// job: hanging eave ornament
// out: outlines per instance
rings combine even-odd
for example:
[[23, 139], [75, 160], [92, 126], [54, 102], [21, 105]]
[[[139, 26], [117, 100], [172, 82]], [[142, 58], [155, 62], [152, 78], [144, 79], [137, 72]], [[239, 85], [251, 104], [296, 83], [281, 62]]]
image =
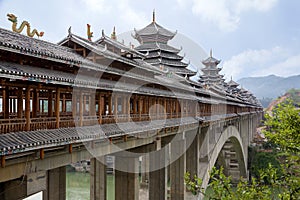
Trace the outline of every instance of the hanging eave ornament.
[[31, 31], [30, 23], [26, 21], [23, 21], [19, 28], [17, 28], [17, 17], [13, 14], [7, 14], [8, 20], [12, 22], [12, 29], [14, 32], [21, 33], [25, 27], [26, 25], [27, 27], [27, 36], [32, 37], [34, 37], [34, 35], [38, 35], [36, 36], [41, 37], [44, 35], [44, 32], [39, 32], [35, 29], [34, 29]]

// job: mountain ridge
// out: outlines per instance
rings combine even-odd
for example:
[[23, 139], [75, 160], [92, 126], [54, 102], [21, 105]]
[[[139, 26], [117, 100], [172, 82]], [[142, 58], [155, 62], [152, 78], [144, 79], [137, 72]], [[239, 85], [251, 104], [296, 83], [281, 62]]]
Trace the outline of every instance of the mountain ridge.
[[282, 77], [274, 75], [268, 75], [270, 76], [256, 77], [249, 77], [243, 78], [237, 81], [240, 85], [253, 93], [258, 99], [262, 99], [269, 98], [274, 99], [285, 94], [289, 89], [296, 88], [300, 88], [300, 75], [296, 75], [288, 77]]

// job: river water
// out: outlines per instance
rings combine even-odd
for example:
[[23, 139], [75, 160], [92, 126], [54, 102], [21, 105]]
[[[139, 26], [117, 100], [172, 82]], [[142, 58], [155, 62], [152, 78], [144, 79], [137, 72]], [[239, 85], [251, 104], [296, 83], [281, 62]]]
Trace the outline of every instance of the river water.
[[[90, 199], [90, 174], [88, 173], [72, 172], [68, 172], [66, 176], [66, 199], [69, 200], [86, 200]], [[114, 176], [112, 175], [108, 175], [107, 178], [107, 200], [114, 200]]]

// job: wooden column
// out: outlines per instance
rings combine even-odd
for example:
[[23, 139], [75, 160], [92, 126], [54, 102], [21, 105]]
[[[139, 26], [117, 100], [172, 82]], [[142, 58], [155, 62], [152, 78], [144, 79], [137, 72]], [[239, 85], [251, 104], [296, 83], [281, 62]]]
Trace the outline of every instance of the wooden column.
[[136, 97], [133, 97], [133, 114], [137, 114], [137, 108], [136, 110], [137, 106], [136, 107], [137, 103]]
[[60, 120], [60, 90], [58, 87], [56, 90], [56, 95], [55, 106], [55, 110], [56, 124], [56, 128], [59, 128]]
[[62, 94], [62, 112], [66, 112], [66, 98], [65, 94]]
[[112, 115], [112, 94], [109, 94], [108, 99], [108, 105], [109, 109], [108, 107], [109, 111], [108, 109], [109, 112], [109, 115]]
[[17, 95], [17, 116], [18, 118], [22, 118], [23, 116], [22, 117], [23, 113], [23, 88], [18, 88]]
[[118, 109], [118, 99], [117, 95], [115, 95], [113, 96], [114, 102], [114, 113], [113, 111], [114, 118], [116, 123], [118, 119], [117, 120], [118, 116], [118, 111], [117, 113]]
[[98, 99], [99, 97], [98, 106], [98, 112], [99, 120], [99, 124], [102, 124], [102, 118], [103, 108], [104, 102], [104, 98], [99, 91], [99, 94]]
[[81, 91], [80, 90], [79, 99], [79, 125], [82, 126], [83, 126], [83, 95]]
[[38, 103], [38, 90], [36, 89], [34, 89], [32, 95], [32, 99], [33, 97], [32, 102], [32, 118], [36, 118], [37, 117]]
[[130, 98], [128, 95], [127, 100], [127, 120], [129, 123], [131, 119], [130, 116]]
[[72, 97], [72, 116], [75, 117], [77, 116], [77, 93], [74, 91], [73, 90]]
[[165, 119], [167, 119], [167, 100], [168, 99], [164, 98], [164, 109], [163, 107], [164, 111], [163, 109]]
[[3, 90], [3, 97], [2, 108], [4, 116], [4, 119], [9, 119], [9, 88], [7, 85]]
[[53, 108], [52, 110], [53, 106], [52, 104], [53, 98], [53, 93], [51, 89], [49, 89], [48, 92], [48, 117], [53, 117]]
[[30, 131], [30, 87], [28, 87], [26, 88], [25, 97], [25, 111], [26, 127], [26, 131]]
[[140, 96], [138, 103], [139, 104], [138, 107], [139, 117], [139, 121], [141, 121], [142, 115], [141, 117], [142, 113], [142, 104], [143, 102], [141, 97]]
[[90, 110], [89, 115], [92, 116], [96, 116], [96, 102], [95, 97], [96, 99], [96, 93], [93, 92], [91, 93], [90, 94], [89, 108]]

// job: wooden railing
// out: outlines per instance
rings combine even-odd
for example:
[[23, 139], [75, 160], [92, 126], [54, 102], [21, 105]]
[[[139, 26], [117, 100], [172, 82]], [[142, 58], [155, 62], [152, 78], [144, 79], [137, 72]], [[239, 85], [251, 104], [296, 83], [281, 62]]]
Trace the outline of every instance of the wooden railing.
[[26, 127], [26, 120], [24, 119], [19, 119], [15, 118], [13, 119], [1, 119], [0, 122], [0, 130], [1, 134], [3, 134], [11, 132], [17, 132], [24, 131]]

